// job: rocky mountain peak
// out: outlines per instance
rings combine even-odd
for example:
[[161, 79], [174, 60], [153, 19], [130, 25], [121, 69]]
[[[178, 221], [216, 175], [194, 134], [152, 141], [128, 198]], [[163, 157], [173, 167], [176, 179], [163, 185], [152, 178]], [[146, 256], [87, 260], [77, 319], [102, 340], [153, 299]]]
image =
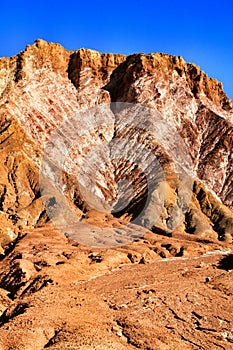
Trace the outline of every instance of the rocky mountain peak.
[[63, 349], [68, 348], [105, 350], [110, 349], [128, 350], [138, 348], [145, 350], [230, 348], [233, 341], [231, 300], [233, 291], [232, 280], [233, 194], [233, 103], [225, 94], [221, 83], [209, 77], [195, 64], [185, 62], [183, 58], [161, 53], [124, 55], [102, 53], [87, 49], [70, 51], [57, 44], [39, 39], [16, 56], [0, 60], [0, 349]]
[[[116, 201], [117, 191], [122, 194], [129, 206], [120, 213], [130, 220], [136, 217], [141, 205], [148, 195], [149, 204], [139, 224], [147, 222], [147, 227], [154, 230], [168, 230], [168, 222], [174, 221], [179, 211], [182, 218], [177, 228], [186, 231], [231, 240], [232, 214], [231, 210], [233, 197], [232, 182], [232, 103], [222, 90], [222, 84], [210, 78], [195, 65], [185, 62], [183, 58], [161, 53], [124, 55], [106, 54], [84, 48], [74, 51], [69, 51], [57, 44], [38, 39], [15, 57], [0, 60], [1, 112], [2, 178], [1, 207], [4, 214], [16, 227], [38, 226], [46, 217], [46, 205], [40, 193], [39, 174], [42, 155], [51, 136], [55, 135], [63, 145], [64, 139], [59, 136], [67, 133], [67, 125], [73, 125], [66, 136], [68, 144], [77, 137], [79, 141], [69, 146], [75, 150], [67, 165], [59, 165], [68, 176], [64, 194], [78, 210], [78, 221], [83, 211], [91, 209], [82, 197], [76, 177], [79, 172], [86, 173], [85, 186], [89, 183], [97, 200]], [[180, 175], [174, 171], [174, 163], [185, 162], [181, 152], [188, 154], [192, 162], [192, 172], [190, 184], [196, 180], [203, 189], [209, 205], [203, 204], [203, 198], [192, 190], [188, 211], [183, 213], [178, 204], [179, 200], [178, 188]], [[144, 158], [142, 147], [149, 147], [149, 153], [158, 160], [168, 186], [163, 198], [158, 199], [157, 180], [153, 180], [150, 174], [154, 174], [153, 161], [138, 172], [138, 163]], [[171, 141], [180, 138], [180, 155], [172, 153], [175, 146]], [[158, 206], [162, 211], [156, 223], [153, 218], [154, 206]], [[144, 182], [145, 171], [152, 192], [148, 194]], [[122, 139], [131, 140], [124, 146], [128, 154], [121, 153]], [[99, 146], [94, 165], [90, 153]], [[153, 131], [156, 125], [167, 132], [158, 138], [158, 128]], [[120, 192], [117, 184], [128, 179]], [[113, 159], [111, 147], [119, 158], [117, 162]], [[92, 180], [88, 177], [93, 168], [95, 173]], [[136, 186], [130, 189], [137, 179], [141, 179]], [[61, 156], [61, 150], [55, 149], [55, 154]], [[165, 136], [170, 133], [170, 142]], [[124, 111], [130, 110], [130, 114], [126, 115]], [[129, 204], [129, 200], [130, 192], [132, 196]], [[116, 107], [121, 109], [117, 113]]]

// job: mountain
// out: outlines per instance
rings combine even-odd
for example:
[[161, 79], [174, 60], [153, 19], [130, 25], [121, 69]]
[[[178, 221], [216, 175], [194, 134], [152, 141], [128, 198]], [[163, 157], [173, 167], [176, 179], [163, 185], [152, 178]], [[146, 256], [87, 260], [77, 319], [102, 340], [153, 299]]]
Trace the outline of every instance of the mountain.
[[[231, 272], [216, 269], [219, 258], [232, 249], [233, 223], [233, 159], [232, 154], [233, 132], [233, 103], [225, 94], [221, 83], [209, 77], [195, 64], [187, 63], [182, 58], [160, 53], [124, 55], [104, 54], [88, 49], [69, 51], [58, 44], [38, 40], [15, 57], [0, 59], [0, 161], [1, 165], [0, 184], [0, 236], [1, 256], [0, 275], [1, 349], [38, 349], [48, 347], [56, 349], [65, 348], [67, 339], [68, 348], [93, 349], [174, 349], [226, 347], [233, 341], [228, 325], [232, 322], [230, 313], [224, 320], [225, 303], [223, 295], [232, 296]], [[172, 295], [172, 288], [165, 284], [160, 284], [160, 279], [170, 279], [177, 284], [176, 298], [184, 303], [184, 310], [191, 316], [186, 318]], [[89, 321], [92, 329], [98, 320], [98, 311], [101, 316], [100, 336], [96, 338], [93, 331], [86, 329]], [[159, 319], [155, 306], [161, 309], [161, 326], [155, 327], [149, 320], [151, 312], [157, 325]], [[216, 309], [215, 317], [209, 312], [214, 303], [222, 303], [222, 310]], [[197, 304], [192, 289], [200, 296], [201, 304], [205, 305], [204, 312]], [[153, 269], [158, 266], [160, 272], [153, 283]], [[187, 283], [191, 284], [185, 300], [184, 293]], [[79, 306], [83, 321], [75, 321], [79, 314]], [[70, 321], [66, 321], [66, 313], [70, 313]], [[102, 286], [106, 284], [110, 286], [104, 291]], [[144, 306], [137, 302], [143, 298]], [[11, 340], [7, 335], [10, 326]], [[210, 296], [205, 302], [205, 292]], [[28, 330], [20, 330], [23, 324]], [[192, 336], [193, 323], [196, 330]], [[207, 274], [205, 285], [203, 275]], [[113, 270], [125, 265], [121, 270]], [[135, 324], [135, 314], [139, 317]]]

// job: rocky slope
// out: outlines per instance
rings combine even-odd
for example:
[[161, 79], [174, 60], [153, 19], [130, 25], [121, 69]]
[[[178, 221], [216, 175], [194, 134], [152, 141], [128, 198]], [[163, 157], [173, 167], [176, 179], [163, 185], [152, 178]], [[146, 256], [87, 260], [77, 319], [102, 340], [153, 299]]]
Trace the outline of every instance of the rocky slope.
[[232, 345], [232, 265], [231, 254], [224, 263], [223, 254], [229, 254], [232, 248], [233, 224], [233, 159], [232, 155], [233, 127], [233, 105], [223, 91], [221, 83], [210, 78], [195, 65], [185, 62], [182, 58], [164, 54], [137, 54], [129, 56], [102, 53], [85, 49], [70, 52], [57, 44], [38, 40], [17, 56], [0, 59], [0, 250], [0, 349], [116, 349], [230, 349]]
[[[197, 66], [184, 62], [183, 58], [160, 54], [139, 54], [126, 57], [122, 55], [105, 54], [83, 49], [71, 53], [59, 45], [38, 40], [17, 56], [0, 60], [1, 92], [1, 187], [1, 207], [2, 217], [9, 222], [8, 230], [2, 233], [3, 245], [8, 235], [11, 239], [19, 227], [41, 225], [46, 219], [45, 207], [53, 194], [60, 204], [60, 209], [50, 215], [58, 225], [61, 220], [59, 215], [71, 210], [63, 207], [73, 207], [74, 215], [78, 220], [91, 209], [104, 210], [106, 215], [123, 216], [156, 231], [162, 230], [169, 232], [176, 228], [191, 233], [195, 233], [231, 241], [232, 225], [232, 213], [227, 207], [232, 208], [232, 103], [223, 92], [221, 83], [207, 77]], [[51, 169], [50, 162], [65, 173], [58, 182], [51, 179], [55, 194], [48, 190], [49, 184], [39, 184], [39, 171], [43, 174], [43, 166], [54, 176], [55, 169]], [[40, 168], [42, 154], [42, 169]], [[41, 200], [41, 187], [43, 196]]]

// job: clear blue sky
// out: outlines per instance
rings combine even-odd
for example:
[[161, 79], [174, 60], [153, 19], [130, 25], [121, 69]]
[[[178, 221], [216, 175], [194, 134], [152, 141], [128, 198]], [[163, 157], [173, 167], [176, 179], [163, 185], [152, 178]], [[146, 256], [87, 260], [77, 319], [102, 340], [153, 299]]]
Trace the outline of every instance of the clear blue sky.
[[225, 92], [233, 99], [233, 0], [211, 0], [182, 1], [131, 0], [105, 1], [101, 0], [63, 1], [55, 0], [39, 1], [1, 1], [0, 14], [0, 56], [9, 56], [14, 55], [39, 38], [60, 43], [68, 49], [77, 49], [81, 47], [92, 48], [104, 52], [111, 52], [128, 54], [136, 52], [163, 52], [182, 56], [187, 61], [197, 63], [210, 77], [214, 77], [223, 82]]

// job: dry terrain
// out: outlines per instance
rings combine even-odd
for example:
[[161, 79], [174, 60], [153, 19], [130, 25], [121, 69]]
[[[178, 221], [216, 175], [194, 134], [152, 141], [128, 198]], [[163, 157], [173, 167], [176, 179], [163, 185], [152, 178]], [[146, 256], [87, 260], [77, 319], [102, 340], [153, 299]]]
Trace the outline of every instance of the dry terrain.
[[183, 58], [161, 53], [124, 55], [104, 54], [88, 49], [69, 51], [59, 45], [38, 39], [13, 58], [0, 58], [0, 350], [78, 349], [83, 350], [189, 350], [233, 349], [233, 255], [232, 248], [233, 226], [233, 104], [224, 92], [221, 82], [208, 77], [196, 64], [184, 62]]

